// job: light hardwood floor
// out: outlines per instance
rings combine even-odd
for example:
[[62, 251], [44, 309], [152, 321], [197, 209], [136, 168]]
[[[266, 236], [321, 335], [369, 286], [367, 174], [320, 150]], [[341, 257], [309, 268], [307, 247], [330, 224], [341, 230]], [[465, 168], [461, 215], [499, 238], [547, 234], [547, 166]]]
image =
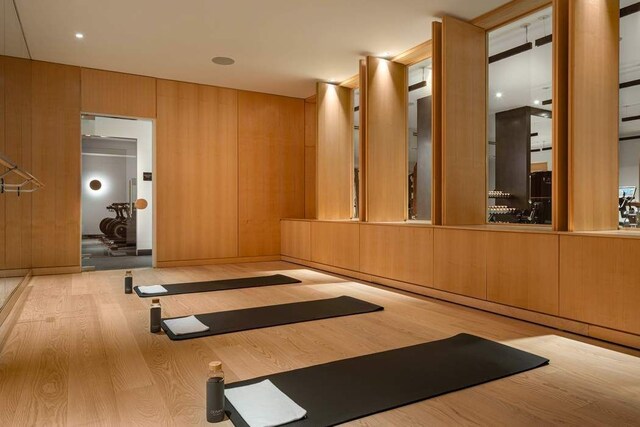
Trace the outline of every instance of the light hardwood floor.
[[208, 361], [221, 359], [229, 382], [448, 337], [462, 331], [498, 341], [551, 359], [549, 366], [358, 420], [351, 425], [543, 425], [562, 423], [588, 425], [629, 425], [640, 422], [640, 360], [637, 352], [565, 334], [558, 331], [456, 305], [360, 283], [282, 262], [136, 270], [134, 274], [137, 284], [217, 279], [280, 272], [303, 280], [301, 284], [166, 297], [162, 298], [164, 317], [350, 295], [385, 306], [382, 312], [304, 323], [179, 342], [148, 333], [148, 300], [122, 293], [122, 270], [34, 277], [0, 331], [0, 425], [204, 425], [204, 395]]

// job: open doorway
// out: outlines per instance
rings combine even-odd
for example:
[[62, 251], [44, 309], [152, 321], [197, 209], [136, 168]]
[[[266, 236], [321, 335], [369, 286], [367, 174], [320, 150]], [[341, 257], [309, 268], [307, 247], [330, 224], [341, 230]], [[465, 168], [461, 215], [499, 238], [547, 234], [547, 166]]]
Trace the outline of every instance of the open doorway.
[[126, 119], [83, 114], [81, 118], [82, 124], [82, 265], [84, 271], [140, 268], [152, 266], [152, 223], [153, 195], [152, 166], [153, 122], [149, 120]]

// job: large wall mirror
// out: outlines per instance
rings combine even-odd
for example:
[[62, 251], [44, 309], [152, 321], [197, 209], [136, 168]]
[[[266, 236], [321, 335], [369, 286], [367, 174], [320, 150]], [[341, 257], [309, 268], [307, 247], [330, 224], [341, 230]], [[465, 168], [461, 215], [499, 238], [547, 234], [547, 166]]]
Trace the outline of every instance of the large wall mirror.
[[409, 67], [408, 74], [408, 145], [408, 196], [408, 220], [431, 221], [432, 159], [432, 141], [431, 122], [432, 92], [432, 62], [430, 58]]
[[552, 8], [546, 8], [488, 33], [488, 191], [488, 223], [551, 224], [551, 184], [553, 177], [552, 149]]
[[620, 110], [619, 137], [619, 226], [625, 229], [637, 229], [640, 206], [638, 191], [640, 184], [640, 9], [637, 4], [637, 0], [620, 0], [620, 40], [619, 73], [620, 88], [619, 93]]
[[359, 218], [360, 174], [360, 130], [360, 92], [359, 88], [353, 89], [353, 97], [354, 113], [353, 121], [354, 125], [353, 132], [353, 167], [354, 171], [353, 175], [352, 206], [352, 218], [355, 219]]

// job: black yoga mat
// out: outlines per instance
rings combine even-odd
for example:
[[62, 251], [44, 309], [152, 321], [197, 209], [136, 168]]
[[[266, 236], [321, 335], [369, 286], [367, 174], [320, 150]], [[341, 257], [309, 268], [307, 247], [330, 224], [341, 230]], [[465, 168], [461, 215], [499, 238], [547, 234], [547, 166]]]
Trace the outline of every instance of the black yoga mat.
[[265, 286], [279, 285], [300, 283], [301, 281], [281, 274], [276, 275], [241, 278], [211, 281], [195, 282], [181, 283], [177, 284], [161, 285], [168, 290], [166, 293], [156, 294], [143, 294], [139, 291], [138, 286], [134, 287], [135, 292], [142, 298], [151, 297], [159, 297], [163, 296], [202, 292], [218, 291], [236, 289]]
[[162, 328], [171, 340], [181, 340], [248, 330], [309, 321], [366, 313], [383, 310], [383, 307], [348, 296], [343, 296], [335, 298], [284, 304], [204, 314], [195, 315], [198, 320], [210, 327], [208, 331], [190, 334], [174, 335], [164, 322], [170, 319], [162, 319]]
[[[460, 334], [450, 338], [398, 349], [328, 363], [229, 384], [227, 389], [255, 383], [268, 379], [284, 393], [307, 411], [307, 418], [286, 425], [288, 426], [332, 426], [462, 389], [502, 378], [546, 365], [548, 359], [469, 334]], [[246, 423], [227, 399], [225, 408], [235, 427], [247, 427]]]

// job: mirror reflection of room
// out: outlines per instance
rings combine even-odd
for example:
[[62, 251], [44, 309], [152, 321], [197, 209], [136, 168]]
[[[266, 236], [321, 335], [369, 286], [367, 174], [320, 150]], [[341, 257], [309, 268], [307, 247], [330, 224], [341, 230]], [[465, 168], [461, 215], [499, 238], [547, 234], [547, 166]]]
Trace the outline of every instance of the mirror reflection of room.
[[430, 58], [409, 67], [408, 74], [408, 184], [408, 220], [414, 220], [431, 221], [431, 189], [432, 167], [432, 148], [431, 127], [432, 85], [431, 81], [432, 71], [432, 62]]
[[553, 166], [552, 157], [552, 32], [551, 8], [547, 8], [493, 31], [488, 34], [488, 190], [488, 219], [489, 223], [551, 224], [551, 191]]
[[638, 226], [638, 215], [640, 208], [638, 189], [640, 178], [640, 14], [632, 7], [638, 0], [621, 0], [620, 26], [619, 79], [620, 83], [619, 98], [619, 115], [620, 119], [619, 126], [619, 226], [624, 229], [635, 230]]
[[353, 132], [354, 161], [353, 188], [352, 194], [353, 200], [352, 207], [353, 209], [352, 218], [355, 219], [359, 218], [359, 193], [360, 171], [359, 167], [360, 157], [359, 131], [360, 127], [360, 92], [357, 87], [353, 92], [354, 117], [353, 118], [354, 127]]

